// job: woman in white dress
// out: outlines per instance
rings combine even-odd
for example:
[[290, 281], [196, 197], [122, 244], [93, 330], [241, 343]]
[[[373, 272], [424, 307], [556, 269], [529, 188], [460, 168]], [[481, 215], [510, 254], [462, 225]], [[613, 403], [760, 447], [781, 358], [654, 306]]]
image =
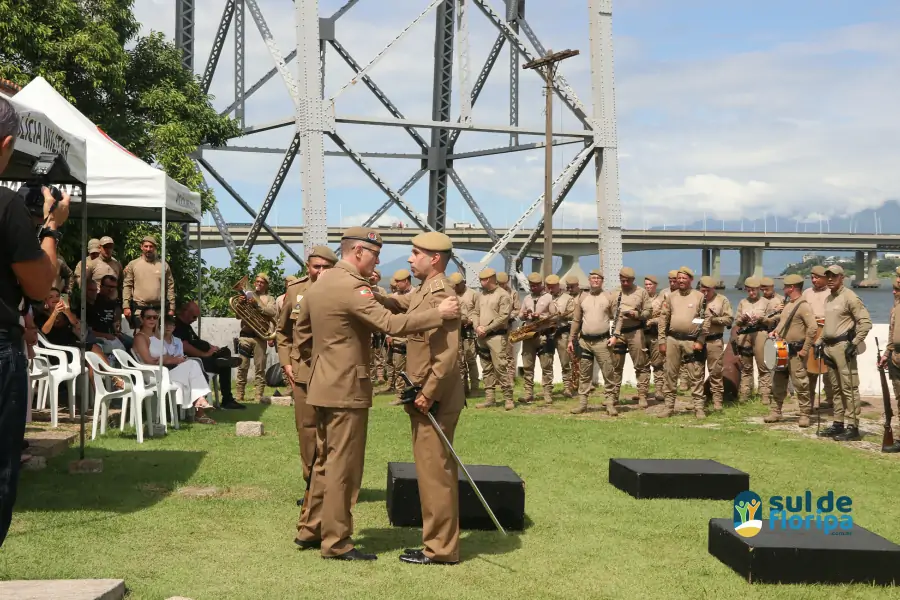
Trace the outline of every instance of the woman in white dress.
[[185, 357], [181, 340], [173, 336], [175, 326], [174, 319], [168, 320], [165, 325], [165, 335], [161, 338], [158, 332], [159, 312], [154, 308], [148, 308], [143, 312], [141, 325], [134, 338], [133, 352], [146, 364], [158, 364], [160, 355], [163, 355], [163, 365], [168, 368], [170, 380], [184, 389], [182, 409], [196, 408], [196, 423], [215, 424], [214, 420], [204, 414], [204, 409], [213, 409], [206, 398], [211, 391], [198, 362]]

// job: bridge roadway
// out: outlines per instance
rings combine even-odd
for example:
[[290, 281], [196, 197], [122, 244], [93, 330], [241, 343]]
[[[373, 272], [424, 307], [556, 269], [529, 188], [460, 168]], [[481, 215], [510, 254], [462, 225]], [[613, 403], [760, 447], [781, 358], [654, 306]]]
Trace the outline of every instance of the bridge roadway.
[[[887, 251], [900, 250], [900, 235], [877, 234], [765, 232], [694, 231], [668, 230], [623, 230], [623, 251], [682, 249], [730, 249], [801, 250], [829, 252], [846, 251]], [[561, 256], [588, 256], [598, 253], [597, 231], [587, 229], [557, 229], [553, 231], [554, 254]], [[488, 252], [494, 245], [483, 229], [465, 229], [455, 228], [445, 230], [453, 241], [455, 248]], [[422, 232], [414, 228], [379, 228], [386, 244], [409, 245], [412, 238]], [[225, 247], [217, 227], [204, 225], [201, 229], [201, 244], [204, 249]], [[290, 244], [302, 244], [304, 227], [300, 226], [272, 227], [284, 241]], [[523, 229], [515, 233], [506, 249], [516, 253], [533, 231], [529, 229]], [[250, 224], [230, 224], [229, 229], [236, 243], [241, 244], [249, 232]], [[343, 227], [328, 227], [328, 243], [339, 243]], [[271, 244], [276, 243], [266, 231], [260, 231], [256, 244]], [[540, 256], [543, 246], [536, 242], [529, 251], [529, 256]], [[498, 229], [496, 234], [503, 236], [507, 230]]]

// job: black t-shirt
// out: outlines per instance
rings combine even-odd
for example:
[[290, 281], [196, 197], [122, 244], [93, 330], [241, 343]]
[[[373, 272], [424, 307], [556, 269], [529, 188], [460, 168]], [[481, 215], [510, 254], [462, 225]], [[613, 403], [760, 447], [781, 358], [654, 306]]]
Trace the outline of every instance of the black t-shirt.
[[204, 352], [208, 352], [210, 348], [210, 344], [199, 337], [192, 327], [192, 326], [184, 322], [179, 317], [175, 316], [175, 327], [173, 335], [181, 340], [190, 344], [199, 351]]
[[108, 334], [115, 334], [115, 320], [118, 302], [98, 295], [93, 305], [88, 304], [87, 311], [87, 316], [88, 324], [93, 331]]
[[11, 264], [39, 259], [43, 253], [36, 235], [36, 228], [22, 198], [8, 188], [0, 186], [0, 328], [9, 329], [18, 326], [21, 313], [22, 291]]

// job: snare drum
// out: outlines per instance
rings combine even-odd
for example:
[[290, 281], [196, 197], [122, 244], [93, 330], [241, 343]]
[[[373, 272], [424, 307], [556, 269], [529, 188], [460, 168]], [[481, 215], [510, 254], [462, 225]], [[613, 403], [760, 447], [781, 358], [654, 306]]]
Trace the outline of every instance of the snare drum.
[[789, 359], [789, 352], [787, 343], [782, 340], [777, 341], [771, 338], [767, 338], [764, 347], [764, 363], [770, 371], [783, 371], [787, 370]]

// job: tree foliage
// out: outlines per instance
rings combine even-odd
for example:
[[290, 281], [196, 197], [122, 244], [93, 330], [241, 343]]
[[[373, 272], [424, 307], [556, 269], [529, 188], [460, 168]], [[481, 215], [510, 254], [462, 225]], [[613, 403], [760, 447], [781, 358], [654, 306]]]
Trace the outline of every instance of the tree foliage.
[[[285, 292], [285, 277], [284, 264], [285, 256], [283, 252], [274, 260], [257, 255], [251, 268], [251, 260], [246, 250], [238, 248], [232, 261], [226, 268], [211, 267], [204, 270], [204, 278], [205, 282], [202, 300], [202, 308], [205, 315], [216, 317], [234, 316], [228, 304], [228, 299], [236, 293], [233, 288], [244, 276], [248, 277], [248, 290], [252, 288], [256, 275], [260, 273], [266, 273], [270, 280], [269, 294], [276, 297]], [[303, 276], [303, 270], [296, 275]]]

